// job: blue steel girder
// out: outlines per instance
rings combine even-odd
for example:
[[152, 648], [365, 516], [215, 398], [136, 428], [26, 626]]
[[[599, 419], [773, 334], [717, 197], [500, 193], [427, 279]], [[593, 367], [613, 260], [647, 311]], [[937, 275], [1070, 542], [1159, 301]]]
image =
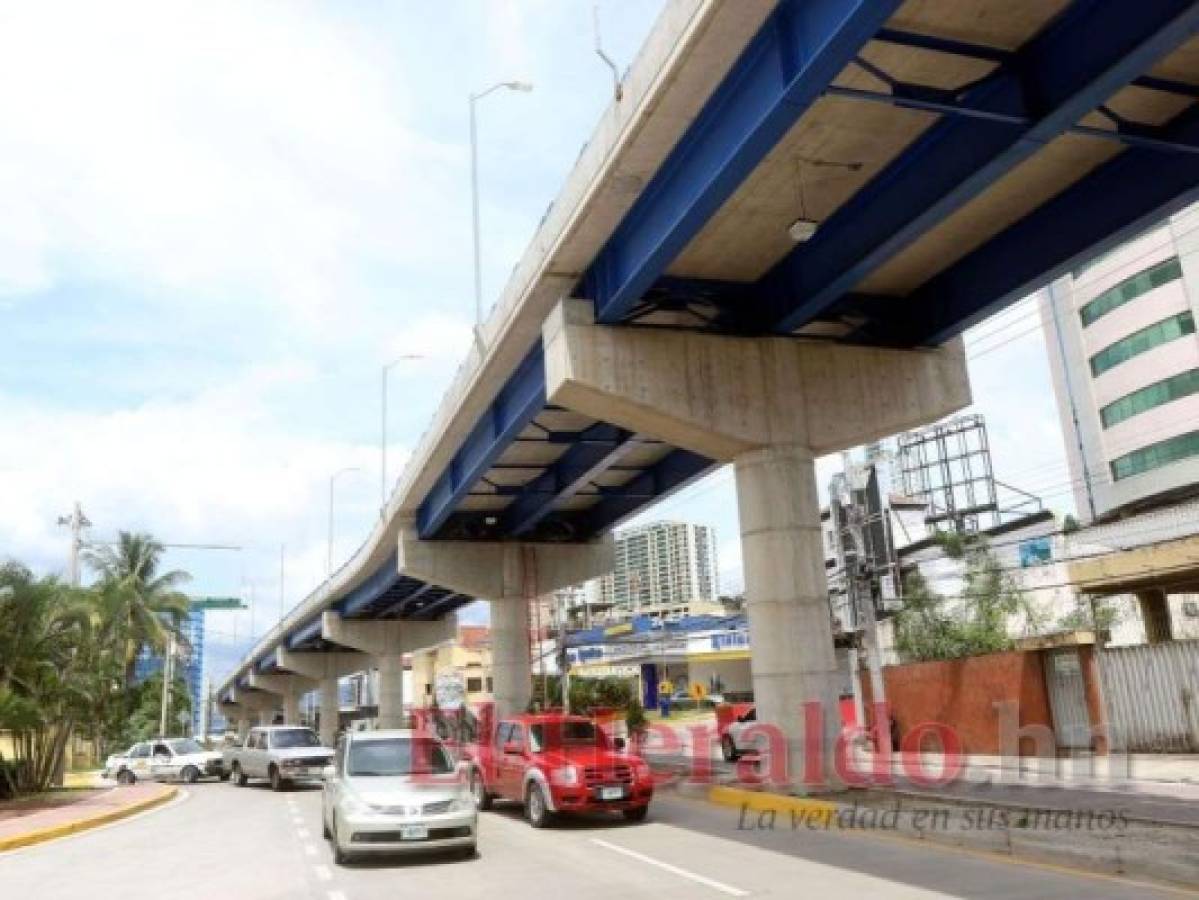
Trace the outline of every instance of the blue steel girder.
[[401, 578], [398, 568], [398, 552], [392, 554], [381, 564], [379, 568], [338, 602], [333, 607], [344, 616], [352, 617], [387, 593]]
[[601, 534], [635, 513], [645, 505], [645, 496], [660, 497], [684, 486], [712, 470], [716, 464], [707, 458], [683, 449], [677, 449], [618, 489], [619, 493], [605, 493], [602, 499], [588, 509], [574, 515], [570, 520], [579, 536], [590, 537]]
[[475, 425], [418, 509], [416, 524], [419, 536], [425, 540], [434, 537], [477, 482], [546, 405], [546, 385], [543, 350], [539, 340]]
[[597, 322], [620, 323], [705, 224], [899, 6], [901, 0], [782, 0], [709, 100], [585, 274], [581, 294], [594, 300]]
[[[910, 345], [937, 345], [1095, 255], [1114, 247], [1173, 212], [1199, 199], [1199, 158], [1131, 147], [933, 278], [907, 297], [891, 300], [889, 317], [880, 317], [873, 327]], [[1166, 134], [1180, 142], [1199, 142], [1199, 107], [1192, 107], [1175, 119]]]
[[519, 537], [527, 534], [553, 510], [555, 505], [577, 493], [620, 459], [630, 449], [633, 435], [629, 432], [601, 422], [587, 431], [587, 440], [571, 445], [561, 457], [521, 488], [501, 516], [500, 531], [507, 536]]
[[762, 306], [752, 316], [765, 328], [786, 334], [821, 316], [863, 278], [977, 196], [1193, 35], [1199, 25], [1199, 5], [1191, 0], [1159, 0], [1134, 4], [1086, 0], [1077, 3], [990, 76], [961, 94], [960, 107], [995, 114], [993, 121], [975, 116], [946, 115], [823, 224], [811, 241], [796, 248], [761, 279], [755, 292]]

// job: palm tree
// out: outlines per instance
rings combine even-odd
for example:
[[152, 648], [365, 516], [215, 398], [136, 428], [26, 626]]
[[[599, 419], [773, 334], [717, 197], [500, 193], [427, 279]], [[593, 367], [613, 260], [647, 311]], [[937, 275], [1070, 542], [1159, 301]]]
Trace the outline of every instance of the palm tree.
[[143, 648], [163, 653], [172, 634], [179, 638], [180, 625], [188, 610], [188, 598], [176, 588], [189, 580], [191, 576], [178, 569], [159, 574], [160, 559], [164, 551], [163, 545], [147, 534], [121, 531], [116, 545], [103, 545], [87, 554], [88, 563], [100, 574], [97, 590], [104, 613], [101, 618], [109, 623], [113, 633], [107, 636], [115, 642], [124, 641], [125, 688], [127, 693], [133, 684], [136, 660]]

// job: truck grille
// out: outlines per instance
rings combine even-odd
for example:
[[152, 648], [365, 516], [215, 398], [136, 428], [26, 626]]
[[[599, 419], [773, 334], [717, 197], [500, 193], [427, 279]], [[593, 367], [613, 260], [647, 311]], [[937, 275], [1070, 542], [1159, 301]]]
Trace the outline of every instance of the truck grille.
[[600, 767], [585, 767], [584, 772], [584, 784], [589, 787], [604, 784], [632, 784], [633, 780], [631, 767], [621, 764], [613, 767], [604, 768]]

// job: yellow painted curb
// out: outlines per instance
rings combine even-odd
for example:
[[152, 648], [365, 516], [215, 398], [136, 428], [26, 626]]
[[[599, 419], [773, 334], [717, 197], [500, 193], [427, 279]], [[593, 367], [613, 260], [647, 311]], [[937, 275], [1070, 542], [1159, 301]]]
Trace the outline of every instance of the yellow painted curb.
[[0, 839], [0, 852], [41, 843], [93, 828], [119, 820], [162, 804], [174, 798], [178, 793], [178, 787], [171, 787], [159, 795], [113, 810], [89, 817]]
[[709, 789], [707, 797], [709, 801], [721, 805], [758, 812], [784, 813], [811, 825], [819, 824], [830, 828], [839, 807], [833, 802], [722, 786], [714, 786]]

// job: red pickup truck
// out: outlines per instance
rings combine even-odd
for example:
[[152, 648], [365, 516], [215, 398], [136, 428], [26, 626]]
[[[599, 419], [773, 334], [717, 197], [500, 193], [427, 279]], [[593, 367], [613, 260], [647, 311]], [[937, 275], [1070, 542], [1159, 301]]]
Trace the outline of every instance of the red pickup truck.
[[654, 791], [653, 775], [644, 760], [624, 752], [622, 739], [611, 740], [592, 720], [585, 717], [548, 713], [520, 715], [499, 721], [491, 742], [463, 746], [463, 757], [471, 762], [471, 788], [480, 809], [488, 809], [493, 799], [523, 801], [527, 819], [534, 828], [544, 827], [558, 813], [618, 811], [629, 821], [644, 821]]

